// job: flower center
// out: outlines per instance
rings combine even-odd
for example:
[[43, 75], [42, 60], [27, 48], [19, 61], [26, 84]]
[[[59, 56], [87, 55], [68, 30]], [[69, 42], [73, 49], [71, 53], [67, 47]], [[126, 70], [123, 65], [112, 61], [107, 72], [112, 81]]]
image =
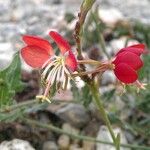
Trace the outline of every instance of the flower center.
[[42, 80], [46, 81], [46, 88], [44, 94], [45, 95], [41, 95], [37, 96], [37, 98], [43, 100], [41, 101], [45, 100], [49, 102], [50, 102], [49, 97], [48, 99], [49, 95], [51, 86], [53, 86], [54, 84], [56, 90], [60, 89], [65, 90], [67, 87], [68, 83], [68, 79], [72, 77], [71, 76], [70, 73], [65, 64], [65, 56], [54, 56], [52, 57], [43, 65], [42, 70]]
[[43, 67], [42, 78], [48, 83], [50, 82], [51, 85], [56, 84], [56, 87], [59, 88], [59, 87], [63, 89], [65, 89], [67, 85], [68, 81], [68, 77], [70, 77], [70, 73], [65, 64], [65, 56], [53, 56]]

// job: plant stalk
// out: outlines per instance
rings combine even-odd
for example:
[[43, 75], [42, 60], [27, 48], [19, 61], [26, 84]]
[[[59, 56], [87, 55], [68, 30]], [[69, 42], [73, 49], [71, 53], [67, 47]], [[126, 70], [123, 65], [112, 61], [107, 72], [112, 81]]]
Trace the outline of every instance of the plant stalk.
[[88, 12], [92, 7], [94, 3], [96, 0], [83, 0], [83, 1], [80, 8], [80, 12], [78, 14], [78, 20], [75, 27], [75, 32], [74, 36], [76, 41], [78, 54], [78, 58], [82, 60], [83, 59], [82, 52], [82, 48], [81, 44], [82, 32], [84, 31], [82, 31], [85, 20], [86, 17]]
[[[100, 143], [108, 145], [110, 145], [114, 146], [114, 144], [110, 142], [98, 140], [95, 138], [87, 136], [85, 136], [77, 134], [73, 134], [69, 132], [62, 130], [62, 129], [50, 124], [44, 124], [34, 120], [25, 118], [20, 118], [22, 121], [26, 123], [31, 125], [40, 127], [45, 128], [52, 131], [60, 134], [64, 134], [67, 135], [72, 138], [76, 138], [76, 139], [89, 141], [93, 142]], [[142, 146], [127, 144], [120, 144], [121, 147], [128, 148], [133, 148], [137, 150], [150, 150], [150, 148], [146, 147], [147, 146]]]
[[116, 150], [120, 150], [120, 145], [119, 147], [120, 143], [120, 138], [116, 138], [112, 128], [108, 117], [103, 106], [102, 101], [101, 101], [99, 92], [97, 84], [93, 81], [92, 81], [89, 86], [92, 94], [94, 98], [94, 101], [99, 110], [99, 112], [100, 112], [103, 119], [106, 125], [107, 126], [113, 140], [115, 147], [116, 145]]

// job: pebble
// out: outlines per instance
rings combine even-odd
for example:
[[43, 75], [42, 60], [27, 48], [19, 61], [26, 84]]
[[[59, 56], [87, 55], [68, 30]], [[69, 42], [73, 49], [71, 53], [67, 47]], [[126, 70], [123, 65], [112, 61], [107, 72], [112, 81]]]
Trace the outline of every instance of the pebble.
[[87, 141], [83, 141], [83, 150], [94, 150], [95, 144], [94, 142]]
[[124, 17], [122, 13], [117, 9], [113, 8], [110, 8], [108, 12], [108, 8], [102, 8], [100, 7], [98, 12], [100, 17], [104, 23], [114, 26], [117, 22], [124, 19]]
[[110, 84], [115, 83], [116, 79], [115, 75], [114, 75], [113, 71], [107, 71], [102, 74], [101, 83], [102, 85], [106, 85]]
[[12, 49], [13, 51], [13, 47], [11, 43], [9, 42], [0, 42], [0, 54], [1, 52], [0, 59], [0, 70], [3, 70], [9, 66], [13, 58], [14, 51], [13, 53]]
[[[62, 129], [67, 132], [75, 135], [79, 135], [80, 130], [74, 127], [67, 123], [65, 123], [62, 125]], [[72, 141], [72, 143], [75, 143], [73, 144], [77, 143], [76, 144], [79, 143], [80, 140], [76, 138], [75, 137]]]
[[9, 55], [9, 58], [7, 54], [1, 54], [0, 57], [0, 71], [5, 69], [11, 64], [13, 57], [12, 55]]
[[[96, 139], [99, 140], [108, 142], [112, 142], [112, 139], [110, 134], [106, 126], [101, 126], [98, 132], [97, 137]], [[125, 134], [121, 129], [117, 127], [118, 128], [114, 128], [113, 130], [116, 136], [119, 132], [120, 133], [121, 139], [121, 143], [123, 144], [127, 144], [127, 140], [125, 136]], [[100, 143], [96, 143], [96, 149], [99, 150], [115, 150], [115, 146], [114, 148], [113, 146]], [[129, 148], [125, 148], [121, 147], [120, 150], [130, 150]]]
[[61, 150], [65, 150], [69, 148], [70, 143], [70, 139], [68, 135], [60, 135], [59, 140], [58, 138], [58, 143], [59, 147]]
[[[70, 145], [69, 150], [84, 150], [82, 147], [79, 147], [79, 145], [76, 144], [72, 144]], [[85, 149], [86, 150], [86, 149]]]
[[111, 10], [111, 8], [119, 10], [123, 15], [125, 18], [133, 20], [139, 20], [143, 22], [144, 23], [148, 23], [146, 24], [150, 23], [150, 10], [149, 12], [150, 1], [148, 0], [144, 0], [140, 1], [140, 2], [139, 4], [139, 0], [112, 0], [114, 1], [110, 0], [98, 0], [97, 3], [100, 4], [101, 9], [102, 8], [106, 8], [108, 11], [108, 13], [110, 8]]
[[9, 50], [10, 52], [13, 48], [12, 43], [8, 42], [2, 42], [4, 43], [0, 42], [0, 50], [1, 54], [4, 53], [8, 53]]
[[58, 150], [59, 149], [57, 145], [54, 141], [47, 141], [45, 142], [44, 142], [42, 150]]
[[79, 134], [79, 129], [76, 128], [67, 123], [65, 123], [62, 125], [62, 129], [67, 132], [73, 134]]
[[89, 114], [88, 113], [82, 105], [78, 104], [69, 104], [59, 109], [56, 113], [60, 118], [67, 122], [75, 127], [80, 128], [85, 126], [83, 125], [86, 125], [90, 120]]
[[29, 142], [22, 140], [18, 139], [14, 139], [10, 141], [5, 141], [0, 144], [0, 150], [13, 150], [11, 149], [16, 150], [35, 150], [30, 144]]

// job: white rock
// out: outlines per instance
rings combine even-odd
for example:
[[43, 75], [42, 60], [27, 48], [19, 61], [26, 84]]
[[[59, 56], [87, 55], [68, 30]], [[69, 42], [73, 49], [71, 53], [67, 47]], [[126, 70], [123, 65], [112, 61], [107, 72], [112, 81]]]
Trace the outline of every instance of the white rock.
[[82, 0], [62, 0], [62, 3], [70, 5], [75, 4], [76, 5], [80, 5], [81, 1]]
[[46, 141], [45, 143], [44, 141], [43, 148], [42, 150], [58, 150], [58, 147], [54, 141]]
[[13, 55], [9, 55], [8, 57], [8, 54], [1, 54], [0, 57], [0, 70], [4, 70], [5, 69], [11, 64], [13, 57]]
[[[97, 0], [97, 1], [100, 5], [101, 8], [107, 7], [108, 12], [109, 12], [109, 8], [113, 8], [112, 7], [117, 9], [122, 12], [122, 14], [126, 17], [124, 18], [135, 20], [139, 20], [143, 22], [144, 23], [150, 23], [150, 10], [149, 12], [150, 1], [148, 0], [141, 0], [143, 1], [135, 0]], [[111, 13], [110, 14], [111, 16]]]
[[5, 141], [0, 144], [0, 150], [13, 150], [11, 149], [16, 150], [35, 150], [29, 143], [29, 142], [22, 140], [18, 139], [14, 139], [10, 141]]
[[80, 90], [83, 86], [84, 87], [85, 84], [83, 80], [82, 81], [80, 77], [76, 77], [75, 80], [76, 85]]
[[[112, 47], [112, 51], [115, 55], [122, 47], [123, 49], [125, 45], [127, 40], [127, 37], [120, 37], [122, 38], [112, 40], [110, 43], [110, 46]], [[131, 39], [133, 40], [129, 40], [127, 46], [134, 45], [134, 44], [138, 44], [139, 42], [135, 40]]]
[[101, 81], [102, 85], [106, 85], [112, 83], [114, 83], [116, 80], [116, 78], [113, 72], [111, 71], [107, 71], [103, 73]]
[[0, 70], [2, 70], [8, 67], [10, 64], [13, 58], [14, 53], [12, 44], [8, 42], [4, 42], [6, 43], [0, 43], [0, 54], [1, 52], [0, 59]]
[[[69, 148], [69, 150], [84, 150], [83, 148], [79, 147], [79, 145], [75, 144], [71, 144]], [[86, 148], [85, 150], [88, 150]]]
[[[106, 126], [101, 126], [100, 128], [96, 139], [98, 140], [110, 142], [113, 142], [110, 134]], [[115, 146], [114, 148], [113, 146], [100, 143], [97, 143], [96, 146], [96, 150], [115, 150]], [[120, 133], [121, 141], [122, 144], [127, 144], [127, 141], [125, 136], [123, 132], [120, 128], [117, 128], [113, 129], [113, 130], [116, 136], [119, 132]], [[128, 148], [122, 148], [121, 146], [120, 150], [131, 150]]]
[[100, 6], [99, 12], [98, 10], [99, 15], [103, 22], [110, 25], [114, 25], [117, 21], [125, 19], [124, 18], [124, 17], [122, 13], [117, 9], [113, 8], [107, 9], [109, 8], [101, 8]]
[[13, 47], [11, 43], [10, 42], [6, 42], [4, 43], [0, 43], [0, 52], [3, 53], [7, 53], [8, 55], [8, 50], [10, 53], [13, 49]]
[[21, 19], [22, 19], [23, 15], [24, 17], [24, 12], [21, 7], [17, 7], [19, 8], [14, 9], [11, 15], [12, 15], [12, 18], [16, 21], [17, 19], [17, 21]]

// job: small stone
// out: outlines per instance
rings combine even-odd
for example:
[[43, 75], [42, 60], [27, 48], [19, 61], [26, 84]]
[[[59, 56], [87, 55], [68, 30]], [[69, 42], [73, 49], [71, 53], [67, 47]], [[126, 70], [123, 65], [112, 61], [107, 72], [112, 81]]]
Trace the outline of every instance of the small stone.
[[65, 135], [60, 135], [59, 139], [58, 140], [58, 144], [61, 150], [65, 150], [69, 148], [70, 143], [70, 139], [69, 136]]
[[80, 6], [81, 0], [62, 0], [62, 3], [69, 5], [75, 4], [79, 4]]
[[[68, 123], [64, 123], [62, 127], [63, 130], [71, 134], [78, 135], [80, 131], [78, 130], [80, 129], [75, 128], [69, 124]], [[73, 143], [79, 143], [80, 140], [78, 139], [73, 139]]]
[[10, 141], [5, 141], [0, 144], [0, 150], [13, 150], [11, 149], [16, 150], [35, 150], [30, 144], [29, 142], [22, 140], [18, 139], [14, 139]]
[[[79, 147], [79, 145], [76, 144], [72, 144], [70, 145], [69, 150], [84, 150], [83, 148]], [[86, 149], [85, 149], [86, 150]]]
[[64, 123], [62, 127], [63, 130], [69, 133], [74, 134], [78, 134], [79, 132], [80, 131], [76, 128], [75, 128], [69, 124], [68, 123]]
[[87, 141], [83, 141], [83, 149], [86, 150], [94, 150], [95, 144], [94, 142]]
[[115, 25], [116, 22], [120, 20], [123, 20], [124, 19], [123, 15], [118, 9], [112, 8], [111, 7], [108, 11], [108, 8], [102, 8], [100, 7], [99, 11], [99, 15], [103, 22], [110, 25]]
[[90, 118], [89, 115], [83, 106], [78, 104], [69, 104], [65, 106], [64, 107], [59, 109], [56, 113], [60, 118], [74, 126], [78, 128], [84, 127], [84, 125], [85, 125], [89, 122]]
[[4, 43], [0, 43], [0, 52], [3, 53], [7, 53], [7, 52], [12, 50], [13, 48], [12, 44], [10, 42], [6, 42]]
[[131, 142], [129, 143], [134, 143], [135, 139], [135, 138], [134, 134], [129, 131], [125, 131], [125, 135], [128, 140], [129, 141]]
[[80, 77], [76, 77], [75, 80], [75, 81], [77, 84], [76, 83], [77, 88], [81, 89], [81, 88], [85, 86], [85, 82], [83, 80], [82, 81]]
[[0, 70], [4, 70], [5, 69], [11, 64], [13, 57], [10, 53], [9, 57], [8, 54], [1, 54], [0, 57]]
[[[101, 126], [100, 128], [96, 139], [99, 140], [109, 142], [113, 142], [110, 134], [107, 127], [105, 126]], [[113, 130], [113, 131], [115, 134], [116, 135], [119, 133], [121, 137], [120, 136], [121, 140], [122, 145], [123, 144], [127, 144], [127, 140], [123, 131], [122, 132], [120, 128], [116, 128], [114, 129]], [[99, 150], [115, 150], [115, 147], [114, 147], [110, 145], [99, 143], [96, 144], [96, 149]], [[129, 148], [125, 148], [121, 147], [120, 150], [130, 150]]]
[[43, 145], [43, 149], [41, 150], [58, 150], [58, 147], [54, 141], [46, 141]]
[[[120, 11], [125, 17], [125, 19], [128, 18], [126, 19], [137, 20], [142, 21], [144, 23], [148, 23], [146, 24], [150, 23], [150, 13], [149, 9], [150, 1], [148, 0], [144, 0], [140, 1], [140, 2], [139, 4], [139, 0], [97, 0], [97, 3], [98, 1], [101, 7], [99, 8], [106, 8], [109, 14], [110, 17], [113, 14], [109, 12], [110, 8], [116, 9]], [[141, 11], [138, 10], [143, 10]]]
[[11, 43], [9, 42], [3, 42], [5, 43], [0, 43], [0, 54], [1, 52], [0, 59], [0, 70], [2, 70], [8, 67], [10, 64], [12, 60], [14, 52], [13, 51], [13, 47]]
[[11, 15], [12, 19], [13, 20], [17, 21], [22, 19], [24, 15], [24, 12], [21, 7], [17, 7], [19, 8], [14, 9]]
[[105, 72], [104, 72], [102, 76], [101, 83], [102, 85], [106, 85], [114, 83], [116, 80], [116, 78], [113, 72], [111, 71], [107, 71]]

